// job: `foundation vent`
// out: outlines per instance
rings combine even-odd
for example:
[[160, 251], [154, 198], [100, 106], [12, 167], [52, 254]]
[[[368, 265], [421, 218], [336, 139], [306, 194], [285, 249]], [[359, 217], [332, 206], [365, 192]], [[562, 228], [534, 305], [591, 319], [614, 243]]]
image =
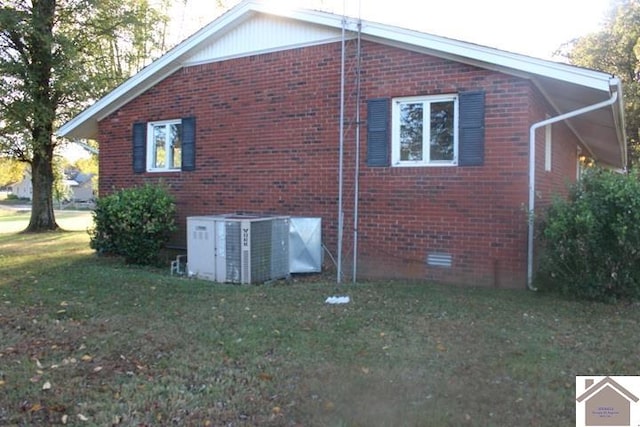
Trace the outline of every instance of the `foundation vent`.
[[429, 266], [433, 266], [450, 268], [452, 265], [452, 255], [445, 253], [438, 253], [434, 252], [427, 255], [427, 263]]

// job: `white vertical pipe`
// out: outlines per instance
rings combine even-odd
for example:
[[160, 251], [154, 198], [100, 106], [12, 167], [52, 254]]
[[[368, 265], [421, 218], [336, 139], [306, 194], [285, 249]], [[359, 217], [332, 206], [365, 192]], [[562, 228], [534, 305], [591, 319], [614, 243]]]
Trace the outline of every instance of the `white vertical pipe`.
[[[535, 186], [535, 133], [538, 128], [542, 127], [580, 115], [611, 105], [615, 103], [618, 98], [618, 92], [614, 91], [610, 98], [604, 101], [572, 111], [532, 124], [530, 128], [529, 143], [529, 184], [528, 207], [528, 237], [527, 260], [527, 287], [531, 290], [537, 290], [533, 285], [533, 243], [534, 238]], [[611, 87], [618, 86], [618, 80], [613, 78], [610, 83]]]
[[345, 35], [346, 17], [343, 15], [342, 27], [341, 50], [341, 71], [340, 94], [339, 145], [339, 174], [338, 217], [338, 233], [337, 266], [337, 275], [336, 280], [337, 284], [341, 284], [342, 268], [342, 246], [344, 221], [343, 204], [343, 168], [344, 146], [344, 132], [345, 76]]
[[357, 272], [358, 248], [358, 237], [359, 181], [360, 144], [360, 108], [361, 86], [360, 82], [361, 52], [361, 29], [362, 25], [359, 17], [358, 22], [357, 46], [356, 55], [356, 124], [355, 147], [355, 185], [354, 194], [353, 245], [353, 264], [352, 281], [356, 284]]

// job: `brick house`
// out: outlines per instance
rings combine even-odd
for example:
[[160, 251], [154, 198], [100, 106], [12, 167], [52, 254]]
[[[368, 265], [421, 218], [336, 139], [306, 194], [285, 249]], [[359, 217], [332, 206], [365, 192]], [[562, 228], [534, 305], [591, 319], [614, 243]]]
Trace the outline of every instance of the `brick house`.
[[435, 280], [443, 282], [504, 287], [526, 287], [534, 266], [533, 226], [526, 212], [539, 209], [578, 176], [581, 156], [611, 168], [624, 168], [626, 156], [620, 81], [610, 75], [399, 28], [315, 11], [274, 9], [267, 3], [248, 0], [231, 9], [64, 125], [58, 132], [63, 137], [97, 139], [100, 144], [100, 195], [149, 181], [169, 184], [177, 199], [179, 229], [172, 244], [184, 247], [186, 216], [240, 212], [322, 217], [324, 246], [336, 257], [340, 247], [347, 278], [356, 262], [358, 276]]

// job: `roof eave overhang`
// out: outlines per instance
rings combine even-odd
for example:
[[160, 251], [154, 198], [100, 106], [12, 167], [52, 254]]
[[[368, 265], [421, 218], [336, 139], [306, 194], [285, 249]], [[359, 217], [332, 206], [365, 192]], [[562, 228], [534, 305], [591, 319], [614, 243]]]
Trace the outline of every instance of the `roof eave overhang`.
[[[525, 56], [456, 40], [405, 29], [367, 21], [360, 21], [362, 25], [358, 28], [358, 20], [323, 12], [280, 8], [271, 3], [256, 0], [242, 3], [221, 16], [135, 75], [60, 128], [56, 134], [69, 138], [96, 138], [98, 133], [98, 122], [128, 102], [181, 68], [185, 57], [204, 42], [214, 37], [220, 37], [235, 26], [259, 12], [339, 29], [346, 28], [349, 37], [359, 30], [364, 39], [457, 61], [531, 80], [559, 113], [563, 113], [560, 100], [554, 100], [554, 91], [546, 88], [545, 80], [563, 83], [584, 92], [593, 98], [593, 93], [605, 100], [615, 90], [619, 91], [620, 102], [611, 107], [614, 121], [616, 138], [620, 148], [620, 161], [606, 162], [610, 167], [623, 167], [626, 163], [626, 148], [624, 130], [621, 87], [618, 80], [616, 88], [612, 89], [612, 77], [604, 73]], [[589, 145], [574, 126], [573, 130], [585, 146]]]
[[[617, 91], [618, 100], [607, 108], [611, 115], [610, 122], [601, 128], [609, 128], [607, 141], [591, 141], [588, 135], [580, 128], [578, 119], [565, 121], [569, 127], [594, 160], [602, 166], [617, 169], [625, 169], [627, 160], [626, 137], [624, 127], [624, 107], [621, 84], [618, 78], [602, 72], [530, 57], [458, 41], [383, 25], [367, 23], [363, 28], [363, 37], [372, 41], [431, 55], [530, 80], [558, 115], [583, 107], [607, 100]], [[618, 149], [616, 155], [602, 155], [599, 144], [609, 144], [614, 139]], [[562, 99], [566, 92], [571, 92], [573, 99], [568, 102]], [[558, 83], [567, 90], [556, 91]]]
[[127, 102], [136, 97], [181, 68], [182, 64], [181, 60], [190, 52], [214, 34], [223, 34], [238, 23], [250, 18], [254, 3], [246, 3], [239, 7], [232, 9], [199, 31], [124, 82], [88, 108], [58, 129], [57, 135], [72, 139], [96, 139], [98, 132], [98, 122], [115, 111]]

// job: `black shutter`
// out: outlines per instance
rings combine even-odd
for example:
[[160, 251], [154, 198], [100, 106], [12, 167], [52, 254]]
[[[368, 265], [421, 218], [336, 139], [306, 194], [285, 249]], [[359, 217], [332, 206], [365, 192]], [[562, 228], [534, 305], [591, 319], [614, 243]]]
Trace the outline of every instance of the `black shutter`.
[[390, 134], [389, 127], [389, 99], [372, 99], [367, 101], [367, 165], [373, 167], [384, 167], [389, 166], [389, 138]]
[[133, 126], [132, 136], [133, 146], [133, 169], [134, 173], [144, 173], [146, 170], [146, 139], [147, 123], [134, 123]]
[[193, 171], [196, 167], [196, 155], [195, 151], [196, 133], [196, 126], [195, 117], [182, 118], [182, 162], [181, 169], [184, 171]]
[[479, 166], [484, 164], [485, 120], [485, 91], [471, 91], [460, 93], [459, 97], [459, 166]]

